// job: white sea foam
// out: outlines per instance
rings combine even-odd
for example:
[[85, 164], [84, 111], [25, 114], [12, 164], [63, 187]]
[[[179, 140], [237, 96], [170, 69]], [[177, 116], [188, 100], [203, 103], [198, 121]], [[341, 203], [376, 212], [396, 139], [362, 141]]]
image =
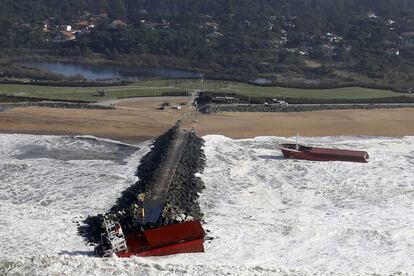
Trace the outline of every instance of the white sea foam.
[[[101, 259], [90, 256], [91, 250], [76, 233], [77, 223], [86, 215], [101, 212], [112, 205], [122, 189], [134, 182], [134, 173], [140, 159], [148, 150], [148, 142], [121, 162], [112, 158], [111, 152], [118, 151], [110, 145], [58, 136], [0, 135], [0, 242], [3, 249], [0, 253], [0, 273], [88, 275], [163, 274], [231, 274], [235, 275], [268, 274], [306, 275], [311, 274], [367, 274], [414, 273], [414, 165], [414, 137], [395, 138], [375, 137], [337, 137], [303, 138], [301, 142], [317, 145], [363, 149], [370, 153], [369, 164], [334, 162], [314, 162], [283, 159], [275, 145], [286, 138], [276, 137], [258, 137], [254, 139], [233, 140], [222, 136], [211, 135], [204, 137], [207, 166], [201, 175], [207, 187], [200, 197], [201, 207], [205, 214], [205, 228], [214, 239], [205, 243], [206, 254], [185, 254], [158, 258]], [[63, 160], [56, 159], [56, 150], [70, 146], [89, 153], [107, 152], [103, 155], [95, 154], [100, 160], [86, 159], [66, 160], [77, 154], [65, 152]], [[31, 145], [45, 146], [53, 159], [29, 149]], [[26, 158], [28, 153], [38, 155], [37, 158]]]
[[[149, 143], [143, 143], [139, 148], [135, 147], [127, 148], [114, 142], [61, 136], [7, 135], [0, 135], [0, 239], [2, 247], [0, 256], [32, 256], [37, 255], [90, 253], [91, 249], [77, 233], [77, 225], [88, 215], [94, 215], [104, 212], [113, 205], [116, 199], [124, 189], [136, 181], [135, 172], [140, 159], [149, 149]], [[114, 158], [118, 153], [123, 160]]]

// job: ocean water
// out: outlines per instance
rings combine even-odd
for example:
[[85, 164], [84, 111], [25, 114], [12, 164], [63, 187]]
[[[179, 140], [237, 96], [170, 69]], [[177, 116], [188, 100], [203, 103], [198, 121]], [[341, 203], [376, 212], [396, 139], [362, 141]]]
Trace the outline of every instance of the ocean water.
[[315, 145], [362, 149], [370, 153], [370, 162], [366, 164], [339, 162], [316, 162], [284, 159], [276, 145], [286, 139], [281, 137], [258, 137], [254, 139], [233, 140], [222, 136], [209, 135], [204, 137], [207, 166], [201, 175], [207, 188], [200, 196], [201, 207], [205, 214], [205, 228], [211, 240], [205, 242], [206, 253], [161, 257], [121, 259], [115, 258], [102, 259], [92, 256], [93, 247], [87, 244], [77, 233], [77, 226], [87, 215], [105, 212], [115, 201], [123, 189], [135, 182], [135, 172], [140, 160], [150, 150], [150, 142], [134, 145], [87, 137], [15, 135], [0, 135], [0, 275], [197, 275], [227, 274], [233, 275], [365, 275], [414, 274], [414, 137], [394, 138], [372, 137], [336, 137], [302, 138], [302, 142]]
[[105, 212], [115, 201], [121, 192], [135, 181], [135, 172], [140, 159], [149, 149], [149, 144], [145, 142], [142, 146], [128, 145], [108, 140], [100, 140], [92, 137], [46, 136], [22, 135], [0, 135], [0, 243], [2, 247], [0, 257], [25, 257], [39, 255], [71, 255], [88, 254], [91, 250], [77, 233], [77, 226], [86, 216]]

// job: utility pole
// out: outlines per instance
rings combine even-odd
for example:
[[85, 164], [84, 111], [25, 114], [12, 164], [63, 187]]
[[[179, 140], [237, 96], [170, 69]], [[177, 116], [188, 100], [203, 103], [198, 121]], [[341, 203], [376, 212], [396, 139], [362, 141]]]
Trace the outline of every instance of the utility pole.
[[204, 91], [204, 75], [202, 74], [200, 74], [200, 80], [201, 90]]

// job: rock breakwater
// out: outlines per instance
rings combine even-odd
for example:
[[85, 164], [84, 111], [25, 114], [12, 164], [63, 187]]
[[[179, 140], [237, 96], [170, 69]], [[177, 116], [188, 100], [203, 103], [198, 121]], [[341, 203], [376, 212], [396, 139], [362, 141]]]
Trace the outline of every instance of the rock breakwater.
[[21, 107], [37, 106], [39, 107], [60, 108], [81, 109], [85, 109], [106, 110], [112, 110], [116, 109], [112, 106], [104, 106], [95, 104], [81, 103], [63, 102], [43, 101], [41, 102], [28, 102], [14, 103], [0, 104], [0, 112], [3, 111], [14, 108]]
[[402, 108], [413, 108], [414, 104], [314, 104], [292, 105], [256, 105], [250, 104], [236, 105], [214, 104], [209, 104], [199, 108], [199, 111], [206, 113], [236, 112], [307, 112], [311, 111], [334, 110], [366, 109], [364, 110], [373, 109], [379, 109]]
[[143, 210], [143, 204], [144, 198], [150, 194], [153, 187], [160, 176], [160, 172], [179, 129], [180, 126], [178, 122], [175, 126], [162, 135], [157, 138], [152, 145], [152, 149], [141, 161], [136, 174], [139, 180], [124, 191], [122, 193], [113, 207], [104, 215], [99, 215], [87, 218], [79, 229], [80, 234], [84, 236], [89, 242], [99, 242], [101, 230], [100, 228], [103, 217], [108, 217], [120, 223], [125, 233], [128, 234], [134, 231], [166, 225], [190, 219], [202, 219], [203, 215], [198, 204], [198, 195], [204, 188], [204, 184], [200, 178], [195, 175], [203, 170], [205, 163], [205, 156], [202, 148], [203, 144], [203, 140], [197, 136], [194, 132], [190, 132], [185, 142], [185, 147], [177, 166], [175, 174], [169, 188], [166, 201], [160, 218], [156, 224], [146, 225], [142, 223]]

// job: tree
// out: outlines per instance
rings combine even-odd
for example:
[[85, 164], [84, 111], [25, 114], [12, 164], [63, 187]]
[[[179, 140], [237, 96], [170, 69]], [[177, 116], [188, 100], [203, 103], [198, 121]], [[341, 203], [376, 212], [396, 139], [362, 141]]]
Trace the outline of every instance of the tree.
[[115, 19], [122, 18], [126, 18], [126, 8], [123, 0], [112, 0], [108, 3], [109, 7], [108, 13], [111, 18]]

